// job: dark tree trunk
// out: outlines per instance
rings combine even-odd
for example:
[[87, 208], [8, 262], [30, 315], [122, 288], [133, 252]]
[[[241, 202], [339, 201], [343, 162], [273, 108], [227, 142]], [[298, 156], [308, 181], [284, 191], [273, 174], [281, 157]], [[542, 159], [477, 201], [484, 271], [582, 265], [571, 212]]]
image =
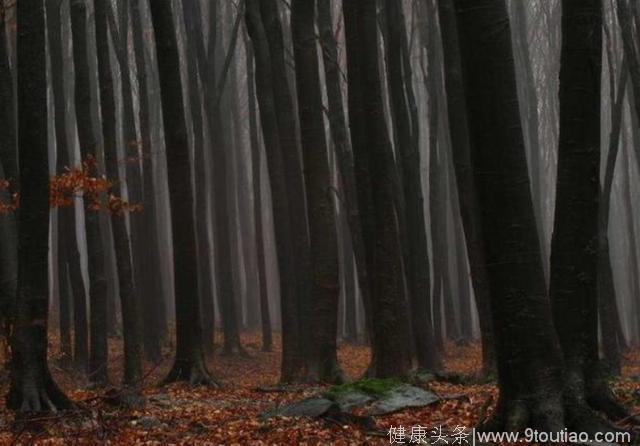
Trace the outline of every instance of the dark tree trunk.
[[[98, 371], [98, 375], [90, 378], [95, 381], [106, 378], [107, 348], [107, 282], [105, 270], [105, 261], [99, 214], [91, 208], [91, 200], [85, 198], [84, 202], [85, 212], [85, 224], [88, 260], [90, 311], [90, 370]], [[75, 98], [76, 118], [81, 158], [86, 161], [90, 158], [98, 160], [97, 141], [91, 120], [90, 73], [87, 49], [86, 14], [85, 0], [72, 0], [71, 7], [71, 25], [73, 48], [75, 83]], [[83, 356], [78, 356], [77, 344], [76, 346], [76, 362], [83, 360]], [[84, 356], [85, 364], [88, 359]]]
[[597, 0], [562, 0], [562, 42], [560, 84], [560, 129], [556, 202], [556, 212], [551, 253], [550, 293], [556, 329], [564, 355], [565, 375], [565, 422], [572, 427], [586, 422], [591, 429], [597, 429], [601, 422], [591, 408], [617, 419], [626, 417], [627, 413], [616, 401], [599, 366], [598, 337], [598, 234], [600, 159], [600, 127], [602, 48], [602, 3]]
[[[600, 199], [598, 222], [598, 301], [603, 350], [603, 365], [609, 373], [620, 374], [621, 370], [621, 351], [616, 328], [621, 325], [617, 312], [617, 305], [612, 266], [610, 246], [608, 234], [609, 230], [611, 199], [613, 182], [618, 154], [622, 129], [623, 106], [628, 78], [628, 67], [624, 61], [620, 69], [619, 80], [617, 84], [617, 92], [613, 93], [614, 99], [612, 105], [611, 128], [604, 177]], [[611, 89], [616, 87], [612, 81]]]
[[296, 131], [297, 124], [292, 95], [287, 77], [287, 70], [282, 28], [279, 16], [277, 0], [260, 1], [260, 9], [271, 60], [271, 82], [275, 104], [275, 110], [289, 204], [289, 208], [292, 225], [290, 235], [293, 239], [295, 276], [297, 290], [293, 300], [282, 307], [283, 356], [282, 361], [282, 380], [287, 381], [298, 381], [304, 379], [307, 357], [304, 346], [310, 343], [310, 332], [303, 327], [309, 327], [311, 315], [311, 277], [310, 250], [305, 201], [304, 181]]
[[281, 380], [286, 382], [297, 378], [291, 369], [296, 362], [289, 356], [296, 352], [298, 340], [291, 328], [291, 317], [296, 315], [297, 305], [296, 306], [297, 293], [294, 251], [291, 228], [292, 226], [282, 150], [278, 130], [271, 64], [271, 58], [264, 25], [261, 17], [259, 0], [247, 0], [246, 13], [246, 26], [253, 45], [256, 68], [255, 72], [256, 94], [260, 110], [260, 115], [271, 188], [277, 259], [280, 283], [283, 325], [283, 344], [287, 344], [286, 351], [287, 358], [282, 361]]
[[[17, 164], [16, 111], [12, 75], [7, 45], [4, 8], [0, 12], [0, 101], [3, 105], [0, 109], [0, 122], [7, 123], [0, 126], [0, 177], [10, 181], [10, 186], [8, 190], [0, 190], [0, 200], [4, 203], [9, 203], [12, 199], [11, 192], [17, 190], [18, 177]], [[12, 213], [0, 214], [0, 338], [8, 335], [11, 318], [12, 308], [15, 298], [17, 283], [17, 236], [16, 215]]]
[[[58, 241], [59, 283], [66, 283], [71, 286], [71, 291], [73, 298], [74, 328], [74, 361], [79, 370], [85, 371], [88, 359], [88, 336], [86, 290], [81, 271], [80, 256], [76, 234], [76, 217], [75, 204], [58, 208]], [[57, 151], [57, 173], [62, 174], [71, 164], [69, 155], [70, 151], [68, 144], [66, 102], [64, 83], [65, 72], [64, 67], [60, 4], [50, 1], [47, 5], [47, 15], [48, 19], [47, 28], [51, 62], [51, 80], [54, 99], [56, 147]]]
[[66, 263], [61, 263], [58, 259], [58, 280], [59, 320], [60, 352], [60, 360], [63, 366], [67, 366], [71, 361], [73, 357], [71, 330], [71, 294], [68, 271]]
[[[204, 351], [209, 356], [213, 355], [215, 319], [213, 312], [213, 298], [212, 268], [210, 254], [212, 250], [209, 235], [208, 206], [206, 176], [207, 165], [205, 161], [204, 130], [204, 117], [202, 113], [202, 96], [200, 92], [198, 80], [198, 61], [196, 57], [196, 39], [202, 39], [202, 28], [197, 26], [193, 16], [196, 12], [193, 2], [184, 5], [184, 15], [187, 43], [186, 47], [188, 83], [187, 89], [189, 100], [194, 139], [195, 192], [196, 212], [197, 258], [199, 284], [199, 296], [202, 314]], [[226, 279], [217, 278], [216, 282]], [[219, 247], [216, 242], [215, 249]]]
[[36, 1], [22, 1], [17, 4], [17, 19], [20, 24], [17, 43], [18, 65], [18, 138], [20, 146], [20, 162], [21, 206], [19, 214], [18, 247], [18, 284], [14, 323], [11, 338], [11, 368], [9, 393], [7, 399], [7, 408], [24, 413], [45, 412], [71, 408], [71, 403], [52, 379], [47, 362], [48, 274], [49, 190], [49, 181], [47, 139], [47, 98], [45, 12], [43, 3]]
[[354, 0], [343, 3], [345, 23], [349, 87], [349, 115], [354, 155], [357, 191], [369, 277], [370, 302], [373, 357], [369, 372], [374, 377], [407, 376], [411, 363], [410, 341], [407, 308], [403, 290], [404, 284], [399, 233], [394, 205], [398, 184], [397, 172], [383, 110], [379, 64], [376, 7], [375, 3], [367, 0]]
[[247, 36], [245, 42], [247, 65], [247, 80], [249, 125], [252, 165], [252, 181], [254, 206], [253, 210], [254, 216], [256, 253], [258, 270], [259, 292], [259, 297], [261, 316], [262, 338], [262, 351], [272, 351], [272, 333], [265, 258], [265, 249], [263, 227], [262, 168], [262, 151], [258, 136], [257, 107], [256, 103], [254, 56], [250, 40]]
[[546, 242], [546, 236], [544, 228], [544, 200], [542, 186], [542, 172], [540, 168], [540, 158], [544, 155], [541, 151], [539, 137], [538, 100], [531, 57], [529, 49], [529, 34], [531, 30], [527, 22], [527, 2], [522, 0], [511, 1], [513, 22], [512, 30], [514, 46], [514, 52], [522, 120], [525, 143], [529, 153], [528, 160], [532, 196], [540, 242], [540, 249], [545, 270], [545, 277], [549, 279], [549, 257]]
[[194, 203], [191, 182], [192, 175], [190, 165], [186, 121], [185, 115], [178, 48], [170, 0], [155, 0], [150, 3], [153, 27], [156, 38], [156, 46], [161, 92], [160, 90], [165, 134], [171, 214], [173, 242], [173, 263], [175, 280], [176, 325], [177, 349], [173, 367], [166, 379], [167, 382], [185, 380], [193, 384], [211, 384], [213, 381], [206, 367], [203, 349], [202, 331], [199, 308], [197, 268], [193, 261], [197, 253], [193, 207]]
[[[452, 0], [438, 0], [439, 22], [442, 35], [444, 81], [447, 97], [447, 107], [453, 164], [455, 171], [459, 205], [468, 252], [471, 276], [479, 319], [483, 350], [483, 373], [490, 374], [496, 370], [496, 360], [494, 331], [491, 313], [489, 281], [486, 265], [485, 250], [478, 197], [473, 173], [472, 158], [472, 145], [468, 117], [461, 56], [454, 5]], [[432, 4], [428, 2], [430, 12], [429, 17], [436, 19]], [[436, 38], [436, 33], [432, 29], [430, 41]]]
[[156, 209], [157, 205], [156, 192], [153, 176], [149, 97], [149, 89], [147, 77], [148, 70], [145, 55], [145, 43], [143, 35], [144, 25], [140, 14], [140, 1], [128, 1], [132, 20], [132, 29], [140, 109], [139, 114], [142, 154], [143, 180], [143, 198], [144, 208], [143, 215], [145, 231], [141, 234], [141, 246], [148, 255], [142, 265], [145, 271], [143, 275], [144, 282], [140, 285], [146, 290], [141, 296], [142, 300], [143, 327], [144, 331], [143, 338], [145, 352], [148, 358], [156, 364], [162, 360], [162, 342], [166, 337], [166, 318], [165, 295], [161, 281], [157, 279], [161, 273], [158, 227]]
[[[142, 348], [140, 332], [140, 322], [141, 318], [138, 306], [138, 297], [135, 290], [132, 264], [131, 259], [131, 249], [124, 214], [120, 212], [111, 211], [110, 215], [114, 244], [123, 326], [124, 350], [124, 384], [127, 388], [127, 393], [131, 392], [131, 401], [123, 401], [127, 403], [137, 404], [136, 387], [140, 385], [142, 374]], [[109, 56], [108, 33], [108, 10], [111, 6], [104, 0], [96, 0], [95, 5], [96, 35], [99, 80], [100, 84], [100, 98], [105, 161], [107, 176], [115, 180], [119, 178], [119, 160], [117, 148], [116, 127], [116, 115], [114, 89]], [[124, 196], [124, 190], [121, 186], [124, 181], [124, 177], [118, 184], [118, 196]], [[131, 129], [125, 129], [125, 134], [131, 133]], [[123, 73], [122, 78], [128, 77], [128, 73]], [[125, 107], [128, 99], [124, 98]]]
[[501, 0], [455, 0], [459, 40], [473, 164], [472, 172], [477, 186], [491, 302], [496, 339], [500, 397], [495, 414], [485, 427], [500, 430], [520, 430], [526, 427], [542, 428], [547, 431], [558, 431], [564, 428], [561, 373], [561, 353], [552, 325], [533, 206], [529, 184], [526, 156], [518, 106], [515, 72], [506, 4]]
[[311, 343], [311, 354], [308, 361], [308, 378], [314, 381], [333, 382], [344, 382], [344, 377], [337, 360], [337, 329], [339, 294], [339, 278], [337, 232], [328, 151], [325, 133], [317, 44], [315, 36], [315, 1], [295, 0], [292, 2], [291, 21], [298, 104], [298, 111], [305, 177], [305, 185], [310, 242], [312, 280], [311, 293], [313, 317], [309, 326]]
[[402, 191], [405, 203], [404, 209], [405, 237], [404, 257], [407, 279], [407, 288], [411, 310], [411, 320], [418, 367], [431, 370], [441, 368], [441, 360], [435, 345], [430, 307], [431, 301], [430, 267], [424, 213], [424, 204], [420, 171], [419, 125], [413, 89], [405, 20], [402, 2], [385, 2], [386, 21], [387, 27], [386, 58], [391, 106], [398, 157], [402, 161], [398, 164], [402, 180]]
[[[357, 274], [353, 279], [358, 281], [365, 306], [369, 309], [370, 299], [369, 280], [367, 274], [367, 263], [358, 200], [354, 166], [354, 160], [348, 132], [341, 88], [341, 72], [337, 44], [334, 34], [331, 12], [331, 1], [319, 1], [317, 5], [318, 16], [317, 21], [321, 40], [328, 105], [328, 118], [342, 187], [341, 208], [346, 224], [345, 229], [349, 232], [350, 248], [353, 252]], [[344, 297], [351, 300], [353, 307], [352, 319], [355, 323], [355, 304], [356, 300], [354, 283], [354, 293]], [[368, 310], [366, 315], [369, 326], [371, 323], [372, 312]]]

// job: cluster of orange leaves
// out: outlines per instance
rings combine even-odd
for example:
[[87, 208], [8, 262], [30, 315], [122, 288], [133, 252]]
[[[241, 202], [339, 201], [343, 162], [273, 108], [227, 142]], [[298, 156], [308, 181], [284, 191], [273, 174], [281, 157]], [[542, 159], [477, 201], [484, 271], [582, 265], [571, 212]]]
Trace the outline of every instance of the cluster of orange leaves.
[[[131, 203], [111, 193], [114, 183], [104, 175], [99, 176], [92, 174], [97, 163], [95, 157], [89, 156], [77, 167], [66, 167], [63, 173], [50, 177], [49, 202], [51, 207], [61, 207], [72, 206], [76, 197], [83, 197], [87, 204], [88, 209], [93, 211], [106, 210], [115, 214], [120, 214], [127, 212], [142, 211], [142, 205], [138, 203]], [[19, 206], [20, 192], [13, 192], [11, 202], [0, 202], [0, 214], [15, 211]], [[0, 179], [0, 190], [9, 190], [10, 182], [5, 179]]]

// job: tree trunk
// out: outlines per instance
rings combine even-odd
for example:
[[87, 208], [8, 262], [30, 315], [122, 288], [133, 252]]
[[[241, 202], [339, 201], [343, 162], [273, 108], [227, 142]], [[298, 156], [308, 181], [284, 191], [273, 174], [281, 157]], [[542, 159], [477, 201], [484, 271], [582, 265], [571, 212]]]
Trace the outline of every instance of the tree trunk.
[[196, 247], [195, 224], [193, 214], [193, 198], [186, 121], [180, 72], [180, 64], [177, 41], [170, 0], [154, 0], [150, 4], [153, 27], [156, 38], [156, 46], [161, 92], [160, 90], [165, 135], [171, 214], [173, 242], [173, 262], [175, 283], [176, 323], [177, 348], [174, 364], [165, 382], [185, 380], [192, 384], [209, 384], [214, 383], [205, 365], [199, 307], [197, 268], [193, 261], [197, 253]]
[[315, 381], [339, 383], [345, 381], [337, 359], [337, 328], [339, 293], [339, 276], [337, 234], [328, 152], [325, 133], [317, 44], [315, 36], [315, 1], [301, 0], [294, 0], [292, 4], [291, 17], [292, 36], [296, 69], [296, 80], [300, 129], [305, 177], [305, 187], [307, 203], [307, 218], [309, 223], [312, 281], [311, 293], [313, 317], [309, 326], [312, 350], [308, 363], [308, 378]]
[[[75, 367], [85, 372], [88, 358], [88, 339], [86, 290], [81, 271], [80, 256], [76, 234], [76, 218], [75, 203], [58, 209], [58, 240], [59, 282], [70, 285], [73, 298], [74, 320], [74, 357]], [[67, 133], [67, 119], [64, 79], [65, 75], [63, 53], [63, 44], [61, 32], [61, 23], [60, 4], [54, 3], [47, 3], [47, 15], [48, 19], [47, 28], [51, 62], [51, 80], [54, 99], [55, 121], [55, 131], [57, 155], [57, 171], [60, 175], [71, 166]]]
[[[623, 107], [628, 77], [628, 67], [624, 60], [621, 66], [616, 92], [611, 94], [615, 97], [612, 105], [611, 128], [603, 183], [600, 198], [598, 224], [598, 300], [603, 349], [603, 365], [610, 373], [619, 374], [621, 370], [620, 358], [621, 352], [616, 328], [620, 323], [616, 308], [617, 304], [613, 275], [609, 237], [608, 238], [611, 207], [611, 199], [613, 182], [618, 155], [622, 128]], [[613, 80], [611, 88], [615, 88]]]
[[[342, 193], [340, 202], [346, 225], [345, 228], [349, 233], [355, 263], [357, 279], [364, 304], [368, 309], [371, 301], [369, 288], [370, 284], [367, 274], [367, 263], [359, 208], [355, 175], [353, 154], [348, 132], [341, 88], [341, 70], [336, 39], [334, 35], [330, 1], [321, 1], [317, 3], [317, 23], [321, 41], [328, 105], [328, 117], [332, 139], [337, 160]], [[355, 323], [355, 307], [356, 297], [355, 292], [349, 296], [344, 297], [353, 300], [353, 319]], [[369, 309], [366, 316], [369, 326], [372, 322], [372, 315]]]
[[[209, 237], [209, 213], [207, 195], [205, 150], [204, 141], [204, 117], [202, 113], [202, 96], [200, 92], [198, 78], [198, 62], [195, 51], [196, 47], [195, 39], [202, 39], [202, 29], [196, 27], [196, 22], [193, 17], [195, 13], [193, 5], [186, 4], [184, 14], [187, 41], [186, 50], [188, 83], [187, 87], [194, 137], [193, 141], [194, 149], [196, 217], [197, 257], [199, 284], [199, 296], [202, 314], [204, 351], [209, 356], [213, 355], [215, 315], [213, 313], [213, 298], [212, 268], [210, 254], [212, 249]], [[216, 283], [225, 279], [217, 278]], [[215, 249], [219, 247], [216, 242]], [[203, 79], [203, 83], [207, 81]]]
[[[470, 264], [471, 276], [479, 319], [483, 351], [483, 374], [492, 374], [496, 368], [496, 359], [494, 330], [491, 313], [489, 281], [485, 253], [478, 194], [473, 176], [472, 155], [472, 145], [468, 117], [461, 56], [454, 5], [452, 0], [438, 0], [439, 20], [443, 50], [444, 82], [447, 98], [447, 107], [453, 166], [455, 170], [459, 204]], [[432, 3], [427, 2], [429, 14], [435, 21], [435, 14]], [[432, 31], [430, 41], [438, 36]]]
[[258, 136], [257, 107], [256, 103], [254, 56], [250, 40], [247, 35], [245, 44], [247, 63], [247, 80], [249, 125], [252, 165], [252, 182], [253, 192], [255, 235], [259, 288], [259, 297], [261, 316], [262, 338], [262, 350], [267, 352], [272, 350], [272, 334], [265, 257], [265, 249], [263, 229], [262, 176], [262, 152]]
[[[533, 206], [528, 178], [528, 169], [518, 106], [515, 72], [506, 4], [501, 0], [455, 0], [457, 27], [463, 70], [464, 87], [471, 147], [472, 173], [477, 186], [487, 270], [496, 340], [500, 397], [495, 414], [484, 428], [500, 430], [521, 430], [525, 427], [539, 428], [548, 431], [559, 431], [565, 427], [562, 396], [561, 353], [552, 325]], [[466, 219], [465, 231], [473, 230]], [[455, 22], [442, 22], [446, 26], [456, 26]]]
[[143, 34], [144, 25], [140, 14], [140, 1], [128, 1], [132, 22], [133, 44], [134, 48], [139, 100], [139, 117], [141, 140], [143, 176], [143, 200], [144, 206], [143, 215], [145, 231], [141, 233], [141, 245], [148, 256], [142, 264], [144, 270], [142, 287], [147, 291], [142, 294], [143, 334], [143, 342], [146, 355], [153, 362], [157, 364], [162, 360], [162, 342], [166, 336], [166, 318], [165, 295], [161, 280], [157, 280], [161, 273], [158, 227], [156, 210], [157, 206], [156, 189], [154, 185], [152, 155], [149, 100], [149, 88], [147, 78], [147, 67], [145, 55], [145, 44]]
[[[86, 237], [88, 260], [89, 290], [90, 306], [90, 371], [98, 371], [99, 376], [92, 376], [91, 380], [99, 381], [106, 376], [107, 350], [107, 282], [105, 270], [105, 260], [101, 229], [98, 212], [90, 208], [91, 200], [84, 199]], [[86, 14], [86, 8], [84, 0], [71, 0], [71, 31], [72, 35], [75, 81], [75, 98], [76, 120], [81, 157], [86, 162], [89, 158], [98, 159], [96, 134], [95, 136], [91, 116], [92, 109], [90, 93], [90, 72], [87, 49]], [[78, 356], [78, 349], [76, 344], [76, 362], [83, 360], [82, 356]]]
[[399, 185], [393, 154], [383, 110], [379, 64], [376, 7], [375, 3], [367, 0], [354, 0], [343, 3], [347, 50], [349, 89], [349, 115], [354, 155], [356, 184], [369, 277], [370, 301], [373, 357], [369, 372], [374, 377], [406, 376], [411, 363], [411, 358], [407, 308], [403, 290], [404, 284], [399, 233], [394, 204]]
[[431, 312], [431, 283], [423, 198], [420, 168], [419, 125], [413, 89], [404, 12], [402, 2], [385, 2], [387, 32], [386, 57], [391, 107], [396, 139], [396, 149], [401, 160], [399, 164], [402, 182], [402, 191], [405, 203], [404, 216], [406, 237], [404, 250], [408, 292], [411, 309], [411, 320], [418, 367], [429, 370], [440, 369], [441, 362], [434, 340]]
[[[10, 182], [9, 190], [0, 190], [0, 202], [9, 203], [12, 199], [11, 192], [17, 190], [18, 177], [17, 166], [16, 111], [13, 84], [14, 84], [7, 48], [4, 8], [0, 13], [0, 103], [4, 104], [0, 109], [0, 121], [7, 124], [0, 126], [0, 177]], [[12, 309], [15, 299], [17, 283], [17, 229], [15, 213], [0, 214], [0, 337], [9, 336]]]
[[17, 6], [17, 20], [20, 25], [17, 43], [18, 65], [18, 136], [20, 152], [20, 185], [21, 201], [18, 230], [18, 284], [14, 324], [11, 337], [11, 361], [10, 386], [7, 401], [7, 408], [24, 413], [45, 412], [70, 408], [72, 404], [52, 379], [47, 361], [48, 275], [49, 188], [47, 137], [47, 98], [45, 12], [43, 3], [36, 1], [21, 1]]
[[[123, 213], [111, 210], [110, 214], [113, 236], [123, 324], [124, 352], [124, 376], [123, 380], [127, 393], [124, 403], [136, 405], [140, 402], [136, 394], [142, 377], [142, 347], [140, 333], [141, 320], [134, 283], [130, 242]], [[109, 56], [108, 33], [108, 10], [111, 6], [104, 0], [96, 0], [95, 5], [96, 35], [99, 79], [100, 83], [100, 97], [105, 160], [107, 176], [115, 180], [119, 178], [119, 159], [117, 150], [115, 97]], [[116, 190], [120, 196], [124, 196], [123, 179]], [[125, 134], [131, 133], [131, 129], [125, 129]], [[128, 77], [129, 73], [123, 73], [122, 78]], [[125, 108], [128, 99], [124, 98]], [[125, 94], [130, 93], [124, 89]], [[126, 88], [126, 82], [122, 85]]]
[[285, 173], [281, 143], [278, 132], [278, 124], [273, 86], [273, 76], [271, 68], [271, 58], [265, 29], [262, 19], [259, 0], [247, 0], [246, 13], [246, 21], [247, 29], [253, 45], [256, 67], [255, 74], [256, 92], [258, 101], [271, 188], [277, 257], [281, 295], [283, 345], [287, 356], [282, 361], [281, 380], [286, 382], [297, 378], [293, 369], [296, 361], [290, 356], [297, 351], [297, 340], [293, 331], [291, 318], [297, 314], [297, 293], [295, 261], [291, 228], [292, 224], [290, 210], [288, 188], [285, 179]]
[[304, 380], [307, 357], [304, 347], [311, 342], [309, 330], [302, 329], [310, 324], [312, 302], [310, 298], [311, 284], [311, 270], [309, 237], [305, 204], [304, 182], [297, 138], [297, 128], [296, 115], [292, 95], [288, 81], [282, 28], [279, 16], [277, 0], [260, 1], [261, 15], [271, 57], [271, 82], [275, 104], [275, 111], [282, 155], [290, 214], [292, 224], [290, 233], [293, 238], [295, 277], [297, 291], [291, 304], [282, 307], [283, 354], [282, 361], [282, 379], [286, 382]]

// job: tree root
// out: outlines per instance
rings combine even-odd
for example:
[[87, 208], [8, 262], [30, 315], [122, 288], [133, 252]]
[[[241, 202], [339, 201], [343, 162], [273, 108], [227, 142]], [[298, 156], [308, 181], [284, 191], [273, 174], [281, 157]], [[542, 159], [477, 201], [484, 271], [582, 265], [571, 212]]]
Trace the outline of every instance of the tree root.
[[195, 360], [177, 359], [167, 377], [163, 380], [163, 384], [167, 384], [181, 381], [185, 381], [194, 386], [202, 385], [207, 386], [220, 387], [220, 383], [209, 373], [203, 360]]

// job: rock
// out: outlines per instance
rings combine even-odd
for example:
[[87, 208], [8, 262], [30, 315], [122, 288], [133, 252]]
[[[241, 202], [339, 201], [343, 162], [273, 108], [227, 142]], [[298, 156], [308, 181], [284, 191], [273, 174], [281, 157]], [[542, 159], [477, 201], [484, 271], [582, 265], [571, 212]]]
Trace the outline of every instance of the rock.
[[333, 395], [331, 399], [337, 403], [342, 411], [347, 411], [353, 408], [363, 406], [368, 404], [375, 400], [375, 398], [365, 393], [356, 390], [344, 393]]
[[414, 407], [423, 407], [434, 403], [440, 400], [437, 395], [421, 388], [404, 384], [392, 389], [384, 395], [371, 406], [368, 413], [372, 415], [382, 415], [391, 413], [405, 408]]
[[339, 410], [339, 406], [334, 401], [321, 397], [310, 398], [295, 402], [267, 411], [262, 414], [263, 418], [268, 418], [278, 416], [303, 416], [315, 418], [322, 416], [331, 410]]

